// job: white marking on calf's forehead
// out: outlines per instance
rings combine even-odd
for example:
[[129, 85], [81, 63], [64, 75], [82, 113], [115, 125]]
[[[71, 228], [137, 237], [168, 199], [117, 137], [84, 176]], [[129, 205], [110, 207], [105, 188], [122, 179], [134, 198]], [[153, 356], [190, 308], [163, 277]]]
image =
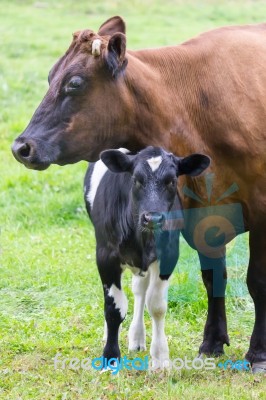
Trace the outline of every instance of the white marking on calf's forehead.
[[147, 162], [149, 165], [152, 171], [155, 172], [159, 167], [162, 161], [162, 156], [156, 156], [158, 157], [153, 157], [147, 160]]
[[92, 55], [95, 56], [99, 56], [101, 52], [100, 50], [102, 41], [99, 39], [95, 39], [92, 43]]
[[[90, 205], [91, 210], [92, 210], [94, 201], [97, 191], [98, 188], [103, 177], [107, 171], [108, 169], [106, 165], [100, 160], [95, 163], [93, 171], [91, 176], [90, 179], [89, 191], [86, 197]], [[131, 152], [127, 149], [123, 148], [119, 148], [118, 150], [123, 153], [126, 153], [124, 154]]]
[[109, 290], [108, 295], [108, 296], [113, 297], [115, 305], [115, 308], [119, 310], [122, 319], [126, 318], [125, 317], [127, 312], [128, 302], [126, 297], [123, 291], [119, 289], [113, 284], [112, 285]]
[[118, 150], [123, 153], [126, 154], [130, 152], [131, 151], [125, 148], [119, 148]]

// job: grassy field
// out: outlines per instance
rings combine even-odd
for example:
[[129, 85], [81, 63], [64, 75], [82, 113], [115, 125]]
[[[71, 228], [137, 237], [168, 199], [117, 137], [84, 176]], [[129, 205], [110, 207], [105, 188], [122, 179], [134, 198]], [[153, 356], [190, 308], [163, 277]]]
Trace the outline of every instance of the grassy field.
[[[127, 21], [128, 45], [131, 49], [178, 43], [198, 33], [220, 25], [262, 21], [266, 11], [265, 1], [238, 0], [230, 1], [134, 0], [88, 1], [54, 0], [30, 1], [1, 0], [0, 30], [1, 34], [0, 90], [0, 203], [1, 251], [0, 274], [0, 399], [24, 400], [29, 399], [190, 399], [266, 399], [265, 377], [243, 372], [217, 369], [212, 371], [186, 370], [155, 373], [122, 370], [118, 376], [91, 370], [54, 370], [53, 358], [57, 352], [71, 358], [99, 357], [102, 351], [103, 311], [102, 291], [95, 263], [95, 247], [94, 234], [84, 209], [82, 183], [87, 163], [63, 167], [52, 166], [47, 171], [39, 172], [27, 170], [13, 159], [9, 149], [13, 139], [24, 129], [46, 90], [48, 71], [56, 60], [68, 47], [73, 31], [87, 27], [95, 29], [106, 19], [113, 15], [122, 15]], [[200, 277], [196, 254], [182, 241], [180, 262], [173, 278], [169, 294], [169, 309], [166, 328], [172, 359], [185, 356], [193, 360], [201, 340], [206, 314], [206, 300]], [[245, 273], [248, 259], [247, 236], [242, 236], [229, 249], [228, 325], [231, 345], [222, 359], [243, 359], [252, 329], [254, 317], [253, 307], [245, 285]], [[132, 313], [132, 301], [129, 301], [129, 312], [121, 334], [122, 355], [135, 356], [127, 352], [127, 331]], [[127, 271], [124, 278], [124, 285], [128, 298], [132, 300], [130, 288], [131, 276]], [[148, 345], [151, 339], [151, 322], [146, 314]], [[141, 358], [149, 353], [141, 352]]]

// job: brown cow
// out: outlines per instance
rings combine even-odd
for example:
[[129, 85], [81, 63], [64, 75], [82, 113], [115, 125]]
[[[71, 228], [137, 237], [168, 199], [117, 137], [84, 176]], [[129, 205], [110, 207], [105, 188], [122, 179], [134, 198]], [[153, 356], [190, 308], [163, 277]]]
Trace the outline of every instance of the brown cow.
[[[246, 357], [253, 365], [253, 371], [266, 370], [266, 248], [265, 244], [266, 214], [266, 24], [222, 28], [205, 33], [180, 45], [135, 51], [126, 50], [125, 24], [120, 17], [114, 17], [105, 22], [96, 33], [86, 30], [75, 33], [70, 47], [50, 71], [49, 78], [50, 86], [48, 91], [25, 131], [15, 141], [12, 148], [15, 158], [29, 168], [43, 170], [53, 163], [64, 165], [82, 160], [93, 161], [98, 159], [99, 153], [106, 148], [125, 147], [136, 151], [148, 145], [160, 146], [180, 156], [196, 152], [204, 152], [212, 157], [212, 171], [215, 175], [212, 196], [207, 195], [203, 178], [185, 177], [181, 185], [186, 184], [194, 193], [192, 197], [183, 197], [184, 209], [192, 209], [201, 205], [196, 199], [202, 199], [213, 208], [220, 196], [220, 205], [228, 207], [229, 212], [224, 218], [213, 215], [214, 227], [213, 239], [224, 237], [224, 242], [217, 247], [214, 240], [204, 251], [201, 234], [206, 239], [209, 228], [206, 221], [200, 224], [196, 234], [194, 214], [187, 218], [185, 235], [189, 243], [198, 249], [202, 270], [203, 279], [208, 295], [208, 315], [200, 350], [202, 354], [222, 354], [224, 343], [229, 344], [227, 332], [224, 297], [226, 271], [224, 259], [225, 245], [235, 233], [241, 232], [236, 226], [240, 216], [235, 207], [241, 203], [245, 229], [250, 231], [250, 258], [247, 279], [249, 291], [254, 301], [256, 318], [249, 349]], [[213, 246], [217, 250], [216, 255], [210, 254], [208, 249]], [[217, 291], [214, 286], [217, 277], [221, 283]], [[236, 218], [236, 223], [230, 224], [231, 218]], [[227, 191], [231, 187], [236, 189]]]

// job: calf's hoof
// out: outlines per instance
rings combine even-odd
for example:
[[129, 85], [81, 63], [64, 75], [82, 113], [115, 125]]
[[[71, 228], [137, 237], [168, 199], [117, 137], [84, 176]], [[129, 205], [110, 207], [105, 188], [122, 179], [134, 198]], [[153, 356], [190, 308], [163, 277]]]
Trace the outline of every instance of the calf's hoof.
[[145, 331], [144, 327], [140, 327], [132, 326], [131, 328], [130, 326], [128, 337], [128, 350], [131, 351], [141, 351], [146, 350], [146, 346]]
[[128, 350], [131, 351], [145, 351], [146, 349], [146, 345], [144, 341], [143, 340], [139, 340], [135, 339], [137, 340], [131, 340], [129, 341]]

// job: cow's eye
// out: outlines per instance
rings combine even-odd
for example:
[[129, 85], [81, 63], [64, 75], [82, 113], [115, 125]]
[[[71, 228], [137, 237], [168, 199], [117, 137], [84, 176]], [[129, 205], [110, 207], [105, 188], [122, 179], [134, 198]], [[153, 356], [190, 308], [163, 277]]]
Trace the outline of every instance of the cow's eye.
[[83, 83], [83, 79], [79, 77], [74, 77], [70, 80], [69, 85], [69, 87], [76, 89], [81, 87], [82, 83]]
[[66, 93], [71, 93], [76, 92], [82, 89], [83, 89], [84, 85], [84, 79], [79, 76], [75, 76], [73, 77], [72, 77], [66, 86], [65, 91], [66, 89]]

